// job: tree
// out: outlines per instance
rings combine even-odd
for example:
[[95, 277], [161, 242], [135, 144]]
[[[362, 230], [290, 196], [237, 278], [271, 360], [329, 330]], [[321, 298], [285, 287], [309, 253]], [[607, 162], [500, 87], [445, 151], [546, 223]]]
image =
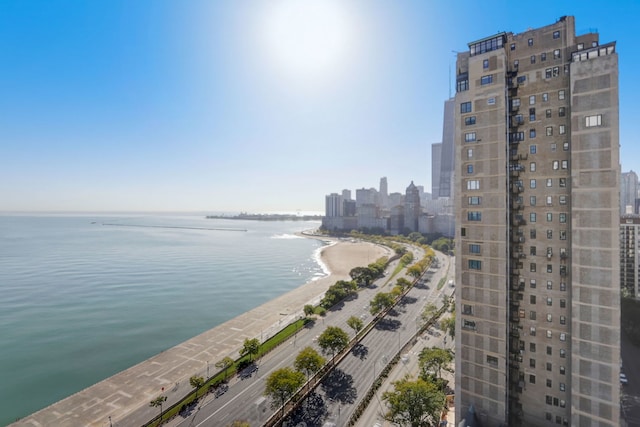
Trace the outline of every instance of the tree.
[[315, 309], [313, 305], [309, 304], [308, 304], [303, 307], [304, 312], [305, 316], [311, 316], [315, 314]]
[[276, 408], [281, 405], [284, 413], [284, 403], [295, 394], [295, 393], [305, 382], [305, 375], [301, 372], [293, 370], [289, 367], [285, 367], [272, 372], [266, 380], [266, 385], [264, 394], [270, 397], [273, 402], [272, 407]]
[[257, 355], [259, 353], [260, 345], [260, 341], [256, 338], [250, 339], [246, 338], [243, 343], [243, 347], [240, 351], [241, 356], [249, 355], [249, 360], [251, 361], [253, 355]]
[[419, 264], [415, 264], [413, 265], [407, 269], [407, 274], [414, 278], [418, 278], [422, 273], [423, 271], [423, 267]]
[[453, 355], [450, 350], [436, 347], [424, 348], [419, 355], [419, 363], [421, 371], [421, 378], [425, 379], [432, 379], [441, 378], [441, 371], [447, 367], [453, 360]]
[[411, 286], [411, 282], [410, 281], [403, 277], [397, 279], [396, 285], [400, 287], [403, 291], [407, 289]]
[[370, 302], [370, 311], [373, 316], [380, 312], [394, 305], [394, 298], [390, 293], [378, 292]]
[[452, 338], [455, 338], [455, 314], [454, 312], [451, 316], [441, 320], [440, 326], [442, 330], [449, 334]]
[[229, 427], [251, 427], [249, 422], [244, 420], [236, 420], [232, 422], [233, 423], [227, 426]]
[[348, 326], [354, 329], [356, 336], [360, 330], [364, 327], [364, 325], [363, 321], [359, 318], [355, 316], [351, 316], [346, 322]]
[[294, 362], [295, 369], [305, 374], [308, 380], [310, 376], [314, 374], [320, 370], [324, 365], [326, 361], [316, 350], [311, 347], [306, 347], [300, 351]]
[[224, 370], [224, 378], [226, 381], [228, 367], [229, 368], [234, 364], [234, 360], [230, 357], [227, 356], [215, 364], [216, 367]]
[[423, 322], [428, 322], [435, 316], [438, 311], [438, 309], [436, 305], [432, 303], [427, 303], [429, 304], [426, 304], [421, 315]]
[[445, 404], [445, 395], [438, 388], [435, 384], [419, 379], [412, 381], [407, 377], [394, 383], [394, 390], [383, 393], [382, 397], [386, 402], [389, 409], [385, 415], [385, 419], [403, 426], [420, 427], [427, 427], [435, 425], [439, 420], [439, 415]]
[[349, 342], [349, 338], [346, 332], [339, 327], [329, 326], [318, 338], [318, 343], [324, 354], [331, 354], [332, 358], [335, 356], [335, 353], [345, 348]]
[[190, 377], [189, 381], [191, 386], [196, 389], [195, 390], [195, 397], [197, 400], [198, 390], [198, 389], [202, 387], [203, 386], [205, 382], [204, 378], [196, 375], [195, 375], [191, 377]]
[[160, 423], [162, 420], [162, 415], [163, 411], [162, 407], [163, 403], [167, 400], [167, 396], [165, 396], [161, 395], [154, 399], [155, 400], [150, 401], [149, 406], [154, 407], [160, 407]]

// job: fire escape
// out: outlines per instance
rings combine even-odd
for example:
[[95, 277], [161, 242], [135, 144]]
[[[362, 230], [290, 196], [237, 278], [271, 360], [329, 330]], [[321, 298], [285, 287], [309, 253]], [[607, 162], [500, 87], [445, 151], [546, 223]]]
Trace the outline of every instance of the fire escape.
[[523, 365], [523, 357], [524, 349], [521, 345], [521, 337], [523, 329], [522, 323], [526, 312], [520, 305], [524, 298], [525, 280], [521, 273], [524, 259], [526, 255], [524, 251], [525, 233], [524, 227], [526, 223], [523, 214], [523, 187], [521, 175], [526, 169], [522, 161], [527, 159], [527, 153], [520, 147], [520, 143], [524, 138], [522, 114], [519, 113], [519, 104], [514, 102], [518, 94], [517, 68], [507, 73], [508, 104], [509, 112], [508, 150], [509, 154], [508, 165], [509, 175], [507, 180], [509, 191], [508, 201], [509, 211], [509, 249], [510, 257], [509, 264], [510, 268], [508, 301], [509, 305], [509, 331], [508, 346], [509, 350], [508, 383], [509, 426], [517, 426], [522, 424], [523, 411], [520, 397], [524, 391], [525, 377]]

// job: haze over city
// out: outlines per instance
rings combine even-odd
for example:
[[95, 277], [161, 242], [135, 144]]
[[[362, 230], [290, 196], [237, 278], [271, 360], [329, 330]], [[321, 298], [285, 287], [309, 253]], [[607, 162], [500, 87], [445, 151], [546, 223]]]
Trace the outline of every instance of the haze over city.
[[463, 51], [472, 40], [502, 31], [518, 32], [552, 22], [563, 15], [575, 15], [579, 33], [596, 28], [603, 40], [616, 40], [620, 58], [620, 136], [622, 172], [637, 167], [639, 152], [630, 128], [639, 109], [634, 101], [638, 88], [631, 82], [640, 59], [633, 54], [640, 42], [634, 19], [640, 11], [639, 2], [623, 1], [605, 5], [599, 2], [544, 1], [524, 12], [518, 3], [501, 1], [482, 8], [475, 2], [363, 2], [281, 0], [269, 2], [76, 2], [5, 1], [0, 4], [0, 80], [0, 137], [4, 161], [0, 173], [1, 211], [323, 211], [324, 195], [343, 188], [369, 187], [383, 175], [389, 178], [389, 191], [403, 191], [411, 180], [431, 191], [430, 145], [441, 140], [443, 103], [453, 92], [449, 82], [455, 74], [455, 51]]

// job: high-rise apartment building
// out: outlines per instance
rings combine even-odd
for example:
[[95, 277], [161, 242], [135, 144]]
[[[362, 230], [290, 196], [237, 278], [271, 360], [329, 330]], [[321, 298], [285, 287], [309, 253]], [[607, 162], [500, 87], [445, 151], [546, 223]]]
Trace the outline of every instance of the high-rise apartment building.
[[441, 163], [442, 151], [442, 143], [435, 143], [431, 145], [431, 183], [432, 199], [435, 200], [439, 198], [440, 190]]
[[618, 60], [614, 43], [600, 44], [597, 32], [576, 36], [574, 18], [567, 15], [551, 25], [517, 34], [503, 32], [469, 43], [468, 51], [457, 54], [455, 110], [456, 301], [458, 320], [456, 335], [456, 417], [461, 420], [472, 406], [484, 426], [620, 426], [619, 209]]
[[454, 151], [455, 121], [455, 99], [449, 99], [444, 103], [443, 126], [443, 130], [439, 178], [440, 182], [439, 187], [439, 197], [444, 197], [449, 198], [454, 196], [453, 185], [455, 161]]
[[620, 215], [634, 214], [637, 213], [636, 206], [636, 200], [638, 197], [638, 175], [633, 171], [622, 173], [621, 179], [620, 200]]
[[640, 216], [636, 215], [628, 215], [622, 217], [620, 221], [620, 281], [621, 289], [627, 296], [639, 299], [640, 295]]
[[418, 189], [412, 181], [408, 187], [407, 186], [404, 202], [404, 228], [410, 232], [414, 232], [418, 231], [418, 220], [421, 213], [420, 194]]

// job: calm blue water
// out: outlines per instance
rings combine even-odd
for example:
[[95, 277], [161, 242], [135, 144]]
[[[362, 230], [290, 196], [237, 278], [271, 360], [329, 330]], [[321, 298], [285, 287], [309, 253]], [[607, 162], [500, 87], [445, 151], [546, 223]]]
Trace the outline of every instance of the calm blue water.
[[[294, 232], [319, 227], [319, 222], [266, 222], [207, 219], [195, 216], [0, 216], [0, 425], [4, 425], [59, 400], [299, 286], [324, 272], [315, 259], [321, 243], [315, 240], [295, 237]], [[240, 228], [246, 231], [142, 227], [136, 225], [211, 228]]]

